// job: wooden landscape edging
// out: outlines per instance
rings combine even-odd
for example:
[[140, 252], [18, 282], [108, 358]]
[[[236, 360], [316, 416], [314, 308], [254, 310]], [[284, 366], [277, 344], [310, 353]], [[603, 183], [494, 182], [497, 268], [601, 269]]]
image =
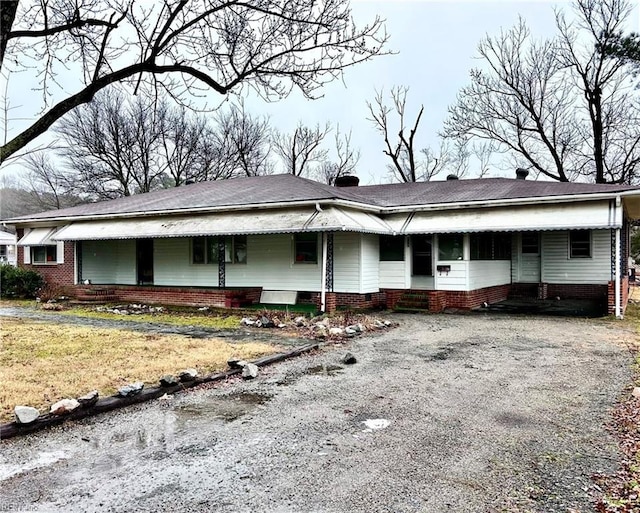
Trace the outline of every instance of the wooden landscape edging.
[[[138, 394], [127, 397], [122, 397], [115, 395], [99, 399], [94, 405], [86, 407], [81, 406], [67, 414], [59, 415], [46, 414], [42, 415], [32, 423], [24, 424], [13, 422], [0, 425], [0, 441], [20, 435], [34, 432], [49, 426], [57, 425], [70, 420], [77, 420], [130, 405], [140, 403], [161, 397], [165, 394], [171, 394], [203, 384], [223, 380], [242, 372], [241, 367], [197, 378], [193, 381], [183, 382], [173, 387], [161, 387], [161, 386], [145, 388]], [[291, 358], [319, 348], [319, 343], [309, 343], [284, 353], [278, 353], [260, 358], [251, 362], [257, 366], [261, 367]]]

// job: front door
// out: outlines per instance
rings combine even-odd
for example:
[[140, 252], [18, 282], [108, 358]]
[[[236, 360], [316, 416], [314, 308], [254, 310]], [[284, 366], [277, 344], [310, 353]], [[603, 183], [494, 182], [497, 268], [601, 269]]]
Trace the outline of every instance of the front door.
[[153, 284], [153, 239], [139, 239], [137, 242], [137, 280], [139, 285], [149, 285]]
[[432, 235], [413, 235], [411, 239], [412, 245], [412, 276], [433, 276], [432, 250]]
[[539, 232], [525, 232], [521, 233], [520, 255], [518, 281], [524, 283], [539, 283], [541, 279], [541, 259], [540, 236]]

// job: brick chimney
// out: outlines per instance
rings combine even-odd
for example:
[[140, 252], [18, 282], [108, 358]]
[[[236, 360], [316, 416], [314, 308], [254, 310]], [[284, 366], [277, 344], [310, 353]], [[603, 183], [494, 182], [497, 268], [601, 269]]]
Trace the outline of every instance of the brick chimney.
[[351, 187], [359, 185], [359, 177], [352, 175], [344, 175], [336, 178], [334, 182], [334, 186], [339, 187]]
[[529, 173], [529, 171], [523, 168], [517, 168], [516, 171], [516, 178], [521, 180], [525, 180], [527, 177]]

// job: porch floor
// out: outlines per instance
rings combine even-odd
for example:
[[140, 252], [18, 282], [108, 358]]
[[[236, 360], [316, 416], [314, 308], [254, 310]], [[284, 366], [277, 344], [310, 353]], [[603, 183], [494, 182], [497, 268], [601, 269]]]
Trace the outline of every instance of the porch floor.
[[532, 298], [513, 298], [491, 304], [486, 308], [481, 308], [482, 311], [499, 312], [515, 314], [525, 314], [576, 317], [601, 317], [607, 315], [607, 308], [606, 299], [549, 299], [543, 300]]

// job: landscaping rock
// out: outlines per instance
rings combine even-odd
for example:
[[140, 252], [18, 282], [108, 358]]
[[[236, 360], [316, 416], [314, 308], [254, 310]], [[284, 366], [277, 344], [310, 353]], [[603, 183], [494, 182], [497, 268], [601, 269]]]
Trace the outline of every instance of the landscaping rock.
[[244, 325], [248, 326], [252, 326], [256, 324], [256, 321], [253, 320], [247, 317], [241, 319], [241, 324]]
[[357, 363], [357, 359], [356, 358], [352, 353], [348, 352], [342, 357], [341, 362], [344, 364], [351, 365]]
[[122, 397], [128, 397], [136, 395], [142, 391], [144, 387], [144, 382], [137, 382], [122, 387], [118, 389], [118, 395]]
[[28, 424], [34, 422], [38, 418], [40, 414], [38, 409], [28, 406], [16, 406], [14, 409], [15, 416], [16, 418], [16, 422], [20, 424]]
[[247, 362], [241, 359], [237, 358], [232, 358], [227, 361], [229, 368], [234, 369], [238, 369], [243, 368], [246, 364]]
[[344, 333], [344, 329], [339, 327], [333, 327], [329, 328], [329, 334], [334, 335], [341, 335]]
[[275, 325], [273, 321], [267, 317], [266, 316], [262, 316], [259, 321], [261, 325], [261, 327], [266, 328], [273, 328]]
[[242, 373], [242, 377], [245, 379], [253, 379], [257, 377], [259, 372], [259, 368], [254, 364], [250, 363], [247, 362], [243, 367]]
[[346, 335], [349, 337], [353, 337], [359, 333], [360, 332], [351, 327], [346, 327], [344, 330], [345, 335]]
[[632, 395], [633, 397], [640, 398], [640, 387], [634, 387], [633, 392], [632, 390]]
[[187, 369], [180, 372], [179, 376], [179, 380], [182, 382], [188, 382], [193, 381], [197, 378], [198, 374], [198, 373], [196, 369], [190, 368], [192, 369]]
[[54, 415], [63, 415], [71, 412], [79, 407], [80, 403], [75, 399], [63, 399], [53, 404], [50, 408], [50, 413]]
[[179, 379], [172, 375], [165, 375], [160, 378], [160, 385], [163, 387], [171, 387], [175, 386], [179, 384]]
[[323, 339], [327, 337], [328, 335], [327, 329], [323, 326], [321, 326], [317, 328], [315, 332], [315, 336], [320, 339]]
[[302, 316], [298, 316], [293, 320], [294, 324], [298, 327], [303, 327], [307, 325], [306, 318]]
[[77, 400], [82, 408], [87, 408], [92, 406], [96, 404], [98, 400], [99, 396], [99, 392], [96, 390], [94, 390], [82, 396], [77, 398]]

